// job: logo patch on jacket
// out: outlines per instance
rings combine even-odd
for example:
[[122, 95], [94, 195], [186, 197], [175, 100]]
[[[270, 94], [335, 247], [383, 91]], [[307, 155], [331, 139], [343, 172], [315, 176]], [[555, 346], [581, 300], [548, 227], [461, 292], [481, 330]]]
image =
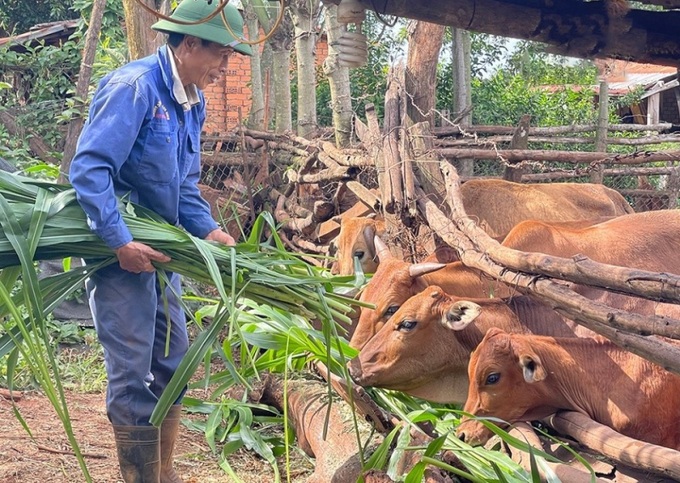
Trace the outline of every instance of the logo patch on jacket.
[[152, 112], [153, 118], [166, 120], [170, 120], [169, 112], [168, 111], [161, 101], [159, 100], [155, 105]]

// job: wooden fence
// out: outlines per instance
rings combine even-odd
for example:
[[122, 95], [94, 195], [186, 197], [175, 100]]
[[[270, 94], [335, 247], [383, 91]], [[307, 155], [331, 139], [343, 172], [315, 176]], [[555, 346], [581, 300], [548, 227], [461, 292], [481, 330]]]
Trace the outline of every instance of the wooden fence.
[[[627, 197], [638, 212], [653, 209], [677, 208], [680, 195], [680, 126], [667, 123], [654, 125], [614, 124], [606, 126], [604, 142], [597, 134], [598, 125], [580, 125], [549, 127], [530, 127], [521, 120], [518, 126], [455, 126], [434, 128], [436, 153], [457, 165], [462, 181], [478, 177], [500, 178], [524, 182], [586, 181], [603, 183], [617, 190]], [[589, 151], [582, 151], [584, 146], [591, 146]], [[578, 151], [568, 149], [578, 145]]]

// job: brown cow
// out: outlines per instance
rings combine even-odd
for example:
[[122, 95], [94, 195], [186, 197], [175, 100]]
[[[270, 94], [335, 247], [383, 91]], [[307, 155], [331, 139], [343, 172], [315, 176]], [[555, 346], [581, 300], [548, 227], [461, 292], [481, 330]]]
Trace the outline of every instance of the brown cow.
[[[680, 249], [680, 210], [658, 210], [627, 215], [587, 227], [579, 228], [559, 227], [539, 221], [529, 221], [518, 224], [506, 238], [502, 245], [555, 256], [566, 257], [581, 254], [597, 262], [655, 272], [680, 274], [680, 259], [677, 255]], [[673, 304], [660, 304], [645, 299], [616, 294], [597, 288], [576, 286], [575, 290], [588, 298], [600, 301], [610, 306], [645, 315], [662, 315], [680, 317], [680, 307]]]
[[[331, 274], [345, 276], [354, 274], [354, 257], [358, 258], [363, 274], [375, 273], [379, 263], [374, 238], [383, 235], [385, 231], [385, 224], [383, 220], [378, 219], [374, 216], [343, 218], [339, 235], [335, 241], [336, 259], [331, 268]], [[431, 262], [448, 263], [459, 260], [457, 253], [454, 249], [448, 246], [436, 247], [434, 252], [426, 257], [422, 262]]]
[[[523, 334], [510, 334], [497, 328], [489, 330], [471, 357], [469, 368], [469, 394], [464, 410], [476, 416], [491, 416], [510, 423], [543, 418], [561, 409], [581, 412], [627, 436], [671, 448], [680, 450], [680, 377], [605, 340], [545, 337]], [[484, 444], [492, 433], [478, 421], [464, 417], [458, 429], [458, 436], [471, 444]]]
[[[526, 221], [519, 224], [509, 233], [502, 244], [507, 247], [529, 252], [539, 252], [555, 256], [566, 257], [582, 254], [598, 262], [644, 270], [680, 274], [680, 235], [680, 210], [665, 210], [626, 215], [593, 225], [586, 221], [586, 227], [579, 228], [573, 223], [552, 223], [537, 221]], [[462, 297], [483, 297], [487, 296], [506, 297], [513, 293], [510, 287], [458, 262], [450, 264], [411, 264], [390, 257], [388, 252], [380, 250], [380, 263], [375, 274], [363, 290], [361, 300], [375, 305], [376, 309], [362, 308], [359, 320], [350, 342], [353, 347], [361, 348], [405, 301], [429, 285], [440, 285], [447, 293]], [[577, 291], [588, 298], [595, 299], [614, 307], [645, 315], [657, 314], [678, 317], [680, 309], [677, 305], [659, 304], [643, 299], [610, 293], [601, 289], [578, 287]]]
[[[633, 212], [632, 208], [618, 192], [599, 184], [575, 183], [549, 183], [523, 184], [500, 180], [485, 180], [469, 180], [461, 186], [461, 197], [466, 213], [472, 219], [494, 239], [501, 241], [518, 222], [532, 219], [557, 222], [562, 221], [592, 220], [600, 218], [618, 216]], [[349, 276], [354, 273], [354, 255], [359, 258], [364, 273], [375, 273], [378, 264], [371, 234], [384, 232], [384, 222], [373, 218], [350, 218], [342, 221], [340, 233], [336, 239], [337, 253], [337, 261], [331, 272]]]
[[560, 316], [551, 309], [527, 297], [514, 297], [509, 300], [483, 298], [470, 300], [449, 296], [440, 287], [431, 286], [404, 303], [375, 336], [363, 347], [358, 356], [350, 361], [349, 370], [353, 379], [360, 385], [383, 387], [402, 391], [435, 402], [464, 403], [468, 387], [467, 370], [470, 354], [480, 341], [489, 327], [502, 327], [509, 331], [526, 332], [567, 337], [592, 335], [593, 333]]
[[469, 180], [461, 186], [461, 195], [465, 211], [489, 236], [502, 239], [519, 223], [524, 220], [563, 221], [574, 221], [616, 216], [633, 213], [633, 209], [621, 194], [600, 184], [578, 183], [513, 183], [506, 180]]
[[374, 216], [343, 218], [341, 222], [339, 235], [335, 241], [336, 255], [336, 261], [331, 268], [331, 273], [341, 275], [354, 275], [354, 257], [357, 257], [364, 273], [375, 273], [378, 263], [374, 241], [376, 235], [382, 235], [385, 230], [384, 220], [377, 220]]

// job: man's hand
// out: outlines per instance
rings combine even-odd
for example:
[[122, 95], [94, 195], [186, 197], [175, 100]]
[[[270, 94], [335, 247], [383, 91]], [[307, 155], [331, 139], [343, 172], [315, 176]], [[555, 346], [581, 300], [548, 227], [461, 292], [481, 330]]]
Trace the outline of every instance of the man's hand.
[[226, 245], [231, 246], [235, 245], [235, 241], [233, 237], [226, 232], [218, 228], [210, 232], [205, 238], [205, 240], [214, 241]]
[[120, 265], [123, 269], [133, 273], [152, 272], [155, 270], [151, 262], [153, 261], [162, 262], [169, 262], [172, 258], [142, 243], [133, 241], [115, 250]]

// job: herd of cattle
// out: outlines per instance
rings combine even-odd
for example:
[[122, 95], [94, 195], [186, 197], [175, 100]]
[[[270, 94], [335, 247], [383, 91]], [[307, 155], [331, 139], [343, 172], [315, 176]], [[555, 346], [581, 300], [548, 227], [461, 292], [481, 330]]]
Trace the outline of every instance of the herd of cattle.
[[[561, 409], [577, 411], [630, 437], [680, 450], [680, 377], [618, 346], [529, 297], [515, 293], [511, 287], [457, 261], [409, 263], [395, 257], [381, 240], [382, 224], [373, 218], [343, 220], [337, 242], [338, 272], [351, 275], [355, 255], [366, 273], [374, 273], [359, 298], [376, 308], [362, 308], [349, 343], [360, 352], [349, 364], [350, 375], [358, 384], [398, 390], [430, 401], [464, 404], [464, 411], [477, 416], [492, 416], [511, 423], [542, 418]], [[569, 183], [559, 184], [517, 184], [493, 179], [465, 182], [460, 189], [465, 212], [489, 234], [508, 248], [562, 257], [583, 254], [594, 261], [648, 271], [680, 274], [680, 209], [636, 213], [620, 194], [601, 185]], [[572, 286], [577, 293], [615, 308], [646, 315], [660, 315], [680, 319], [680, 307], [584, 286]], [[463, 418], [457, 434], [472, 444], [482, 444], [492, 435], [488, 429], [475, 419]]]

